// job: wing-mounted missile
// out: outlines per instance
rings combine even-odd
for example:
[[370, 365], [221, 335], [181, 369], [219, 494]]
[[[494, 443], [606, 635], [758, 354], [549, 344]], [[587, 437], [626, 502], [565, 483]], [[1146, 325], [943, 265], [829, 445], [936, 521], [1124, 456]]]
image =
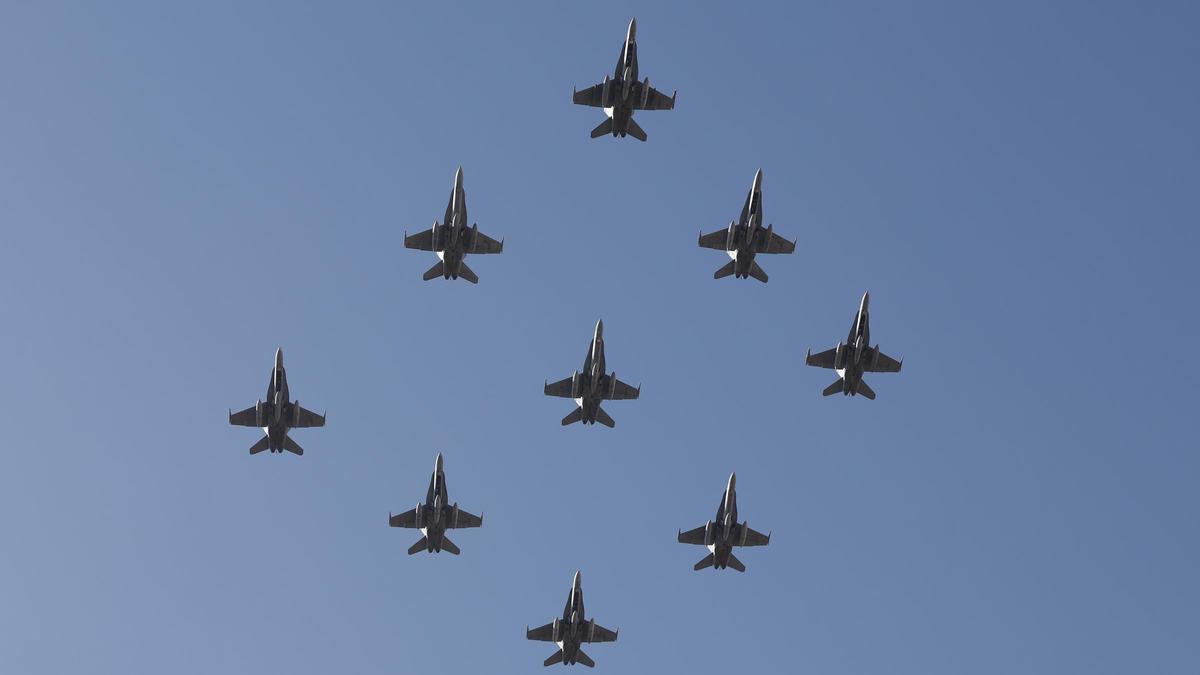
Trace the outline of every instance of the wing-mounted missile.
[[737, 546], [745, 546], [746, 542], [748, 538], [749, 529], [748, 525], [748, 521], [744, 521], [741, 525], [741, 531]]
[[611, 102], [611, 90], [610, 79], [608, 75], [606, 75], [602, 86], [601, 98], [602, 108], [608, 108], [612, 107]]
[[839, 343], [836, 348], [834, 360], [834, 369], [839, 370], [844, 369], [846, 356], [845, 351], [845, 343]]
[[554, 618], [552, 625], [552, 633], [551, 637], [553, 642], [561, 642], [561, 618]]
[[726, 250], [729, 251], [736, 249], [736, 225], [734, 221], [731, 221], [728, 227], [728, 233], [727, 235]]
[[300, 403], [297, 399], [292, 405], [291, 426], [295, 427], [300, 424], [300, 410], [301, 408]]
[[615, 395], [616, 385], [618, 380], [614, 371], [609, 377], [609, 389], [607, 398], [612, 399]]
[[264, 427], [264, 412], [263, 407], [264, 405], [262, 400], [256, 401], [255, 410], [255, 418], [257, 427]]
[[425, 520], [424, 505], [418, 503], [415, 509], [415, 524], [418, 529], [425, 528]]
[[643, 109], [647, 106], [649, 96], [651, 89], [648, 76], [644, 81], [643, 84], [641, 103], [640, 107]]
[[765, 235], [761, 239], [759, 247], [764, 250], [769, 247], [772, 236], [773, 230], [773, 224], [769, 224], [765, 231]]
[[578, 370], [575, 370], [572, 376], [571, 389], [571, 398], [579, 398], [580, 390], [580, 374]]
[[454, 503], [451, 510], [451, 515], [450, 522], [452, 528], [458, 528], [459, 507], [457, 503]]
[[595, 628], [595, 624], [594, 619], [588, 619], [586, 629], [587, 642], [591, 642], [594, 641]]
[[709, 521], [705, 526], [704, 543], [707, 546], [712, 545], [714, 541], [713, 528], [714, 524], [713, 521]]
[[878, 344], [872, 349], [870, 365], [872, 369], [877, 368], [880, 356], [880, 349]]

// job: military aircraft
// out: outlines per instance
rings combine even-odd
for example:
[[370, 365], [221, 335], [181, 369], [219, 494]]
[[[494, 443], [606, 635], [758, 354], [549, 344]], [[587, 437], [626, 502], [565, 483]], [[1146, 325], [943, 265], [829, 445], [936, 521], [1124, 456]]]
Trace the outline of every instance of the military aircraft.
[[577, 408], [561, 420], [563, 426], [582, 421], [586, 424], [600, 423], [611, 428], [615, 426], [615, 422], [600, 406], [603, 400], [637, 399], [640, 394], [640, 386], [635, 388], [618, 380], [615, 373], [606, 374], [603, 335], [603, 320], [597, 322], [594, 335], [581, 371], [575, 371], [573, 375], [557, 382], [544, 384], [544, 395], [574, 399]]
[[840, 378], [822, 391], [823, 395], [828, 396], [838, 393], [851, 396], [859, 394], [874, 401], [876, 394], [862, 379], [865, 372], [901, 372], [902, 362], [883, 354], [878, 346], [870, 347], [869, 310], [870, 293], [864, 293], [846, 342], [840, 343], [836, 347], [817, 354], [806, 353], [806, 365], [834, 369]]
[[737, 278], [752, 277], [764, 283], [768, 282], [768, 276], [754, 259], [757, 254], [790, 254], [794, 252], [796, 242], [787, 240], [773, 232], [773, 225], [762, 227], [762, 197], [761, 193], [762, 173], [761, 168], [756, 173], [738, 221], [729, 223], [729, 227], [709, 234], [700, 234], [699, 247], [724, 251], [733, 259], [714, 273], [714, 278], [719, 279], [733, 274]]
[[443, 224], [435, 221], [432, 228], [410, 236], [405, 232], [404, 246], [408, 248], [435, 252], [440, 260], [422, 276], [427, 281], [440, 276], [446, 279], [463, 278], [472, 283], [478, 283], [478, 276], [465, 264], [464, 259], [467, 254], [497, 254], [502, 252], [503, 241], [498, 242], [479, 232], [476, 224], [468, 225], [465, 191], [463, 187], [463, 169], [459, 167], [455, 176], [454, 186], [445, 211]]
[[581, 648], [581, 643], [613, 642], [617, 640], [618, 631], [611, 631], [585, 618], [583, 595], [581, 584], [581, 574], [577, 570], [561, 619], [556, 618], [550, 623], [532, 630], [527, 627], [527, 639], [531, 640], [555, 642], [560, 649], [544, 661], [544, 667], [560, 663], [567, 665], [580, 663], [588, 667], [594, 667], [595, 663]]
[[444, 534], [447, 529], [482, 527], [482, 516], [476, 516], [460, 509], [455, 502], [452, 506], [448, 501], [448, 492], [443, 467], [443, 455], [438, 453], [424, 504], [419, 504], [413, 509], [398, 515], [389, 515], [389, 526], [394, 527], [413, 528], [420, 529], [423, 536], [408, 549], [408, 554], [412, 555], [422, 550], [433, 553], [444, 550], [455, 555], [460, 554], [460, 549]]
[[736, 473], [730, 475], [727, 487], [716, 512], [716, 518], [705, 525], [686, 532], [680, 531], [677, 536], [679, 542], [706, 546], [711, 553], [694, 565], [694, 570], [700, 570], [709, 567], [720, 569], [731, 567], [740, 572], [745, 572], [745, 565], [731, 552], [734, 546], [765, 546], [769, 544], [770, 534], [764, 535], [748, 527], [746, 522], [738, 523], [737, 503], [735, 489]]
[[673, 110], [677, 92], [669, 97], [650, 86], [648, 77], [643, 81], [638, 81], [638, 66], [636, 36], [636, 19], [632, 19], [629, 25], [626, 38], [621, 49], [613, 78], [605, 77], [604, 82], [581, 91], [575, 90], [573, 94], [573, 104], [603, 108], [606, 119], [591, 132], [591, 137], [595, 138], [607, 134], [624, 137], [628, 134], [642, 141], [647, 141], [646, 133], [633, 119], [634, 110]]
[[326, 418], [300, 406], [299, 401], [291, 402], [283, 361], [282, 349], [278, 348], [265, 401], [261, 400], [251, 407], [237, 413], [229, 412], [229, 421], [232, 425], [262, 428], [265, 436], [248, 449], [251, 455], [267, 450], [280, 453], [285, 450], [301, 456], [305, 451], [289, 436], [289, 429], [325, 426]]

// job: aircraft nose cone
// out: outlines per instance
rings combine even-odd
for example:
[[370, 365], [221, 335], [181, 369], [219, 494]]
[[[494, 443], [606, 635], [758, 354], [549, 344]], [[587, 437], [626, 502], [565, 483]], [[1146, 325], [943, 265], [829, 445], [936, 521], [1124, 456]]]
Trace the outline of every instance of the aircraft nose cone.
[[736, 483], [736, 472], [730, 474], [728, 482], [728, 490], [734, 490]]
[[435, 473], [443, 473], [443, 456], [440, 451], [435, 458]]
[[868, 309], [870, 300], [869, 292], [865, 292], [862, 298], [861, 303], [861, 309], [864, 310]]
[[627, 36], [627, 41], [634, 41], [636, 38], [636, 29], [637, 31], [636, 17], [632, 18], [628, 27]]
[[283, 358], [282, 347], [278, 347], [275, 356], [275, 368], [282, 368], [283, 364]]
[[761, 185], [763, 174], [762, 168], [757, 170], [754, 179], [754, 186], [758, 189]]
[[598, 320], [595, 329], [595, 337], [597, 340], [602, 339], [603, 335], [603, 324], [602, 320]]
[[573, 581], [573, 588], [577, 589], [581, 588], [581, 572], [577, 571], [574, 576]]

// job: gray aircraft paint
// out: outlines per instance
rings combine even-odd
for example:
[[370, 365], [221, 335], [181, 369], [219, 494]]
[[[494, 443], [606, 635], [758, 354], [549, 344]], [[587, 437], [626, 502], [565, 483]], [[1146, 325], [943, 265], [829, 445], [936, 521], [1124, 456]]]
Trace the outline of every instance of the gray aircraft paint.
[[276, 353], [265, 400], [260, 400], [253, 406], [237, 413], [229, 412], [230, 425], [256, 427], [263, 429], [264, 437], [249, 449], [251, 455], [267, 450], [279, 454], [285, 450], [303, 456], [304, 449], [289, 437], [289, 431], [294, 428], [321, 427], [325, 425], [326, 417], [302, 408], [299, 401], [291, 401], [283, 360], [282, 348], [278, 348]]
[[571, 665], [578, 663], [594, 668], [594, 662], [581, 648], [582, 643], [611, 642], [617, 641], [618, 631], [609, 630], [586, 618], [583, 599], [581, 573], [576, 571], [561, 618], [557, 618], [550, 623], [535, 629], [527, 629], [527, 640], [554, 642], [558, 646], [558, 650], [544, 661], [544, 667], [556, 664]]
[[591, 132], [592, 139], [609, 134], [615, 137], [632, 136], [642, 141], [647, 139], [646, 134], [633, 118], [634, 110], [673, 110], [677, 92], [668, 97], [650, 86], [649, 78], [638, 82], [639, 74], [636, 37], [637, 24], [634, 18], [629, 24], [626, 38], [622, 45], [612, 79], [606, 76], [603, 82], [581, 91], [573, 91], [573, 104], [603, 108], [606, 119]]
[[500, 254], [503, 249], [503, 239], [499, 242], [479, 232], [476, 224], [468, 225], [465, 189], [463, 185], [463, 170], [460, 166], [456, 173], [451, 194], [441, 223], [435, 221], [432, 228], [410, 236], [405, 232], [404, 242], [406, 248], [436, 252], [439, 261], [422, 276], [426, 281], [439, 277], [446, 279], [462, 278], [473, 283], [478, 283], [478, 277], [465, 262], [466, 254]]
[[733, 548], [741, 546], [764, 546], [769, 544], [771, 533], [764, 535], [750, 528], [747, 522], [738, 523], [738, 511], [736, 493], [736, 472], [730, 476], [713, 521], [709, 521], [706, 525], [684, 532], [680, 531], [677, 535], [677, 540], [681, 543], [703, 545], [709, 550], [710, 554], [694, 565], [694, 570], [700, 570], [709, 567], [720, 569], [731, 567], [741, 572], [745, 572], [745, 567], [740, 560], [733, 555]]
[[458, 555], [460, 550], [445, 534], [446, 530], [466, 528], [481, 527], [483, 520], [482, 515], [476, 516], [460, 509], [457, 503], [450, 504], [444, 470], [443, 454], [438, 453], [424, 503], [418, 505], [413, 509], [398, 515], [389, 514], [389, 526], [419, 529], [423, 536], [408, 549], [409, 556], [423, 550], [430, 553], [445, 551]]
[[806, 353], [806, 365], [836, 370], [839, 379], [823, 390], [823, 395], [828, 396], [838, 393], [851, 396], [860, 394], [869, 399], [876, 399], [875, 393], [862, 379], [865, 372], [900, 372], [903, 364], [881, 352], [878, 345], [870, 347], [869, 305], [870, 299], [869, 292], [863, 294], [859, 309], [855, 316], [845, 343], [839, 343], [835, 348], [816, 354]]
[[790, 254], [794, 252], [796, 242], [787, 240], [773, 232], [773, 225], [763, 226], [762, 183], [763, 172], [760, 168], [756, 173], [738, 221], [731, 221], [728, 228], [707, 234], [701, 233], [698, 241], [699, 247], [725, 251], [732, 260], [714, 273], [714, 278], [718, 279], [731, 275], [740, 278], [752, 277], [764, 283], [768, 282], [768, 276], [755, 260], [756, 254]]
[[556, 382], [544, 384], [544, 395], [574, 399], [577, 408], [561, 420], [563, 426], [578, 422], [589, 424], [600, 423], [611, 428], [615, 426], [615, 422], [601, 407], [602, 401], [636, 399], [640, 396], [640, 386], [635, 388], [617, 379], [615, 372], [606, 374], [602, 319], [596, 325], [593, 339], [590, 344], [581, 371], [575, 371], [572, 376]]

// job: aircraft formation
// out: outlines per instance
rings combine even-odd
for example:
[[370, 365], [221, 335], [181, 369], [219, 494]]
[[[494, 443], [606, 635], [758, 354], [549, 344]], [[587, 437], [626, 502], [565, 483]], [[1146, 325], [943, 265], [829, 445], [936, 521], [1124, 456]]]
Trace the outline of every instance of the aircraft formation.
[[[591, 87], [573, 92], [573, 104], [602, 108], [606, 118], [590, 132], [592, 138], [609, 135], [647, 141], [647, 134], [633, 118], [637, 110], [673, 110], [677, 93], [669, 97], [650, 86], [649, 78], [640, 81], [636, 37], [636, 19], [630, 21], [613, 76]], [[480, 282], [477, 274], [464, 262], [468, 254], [500, 254], [505, 244], [481, 233], [475, 223], [468, 225], [463, 169], [459, 167], [455, 175], [452, 191], [441, 222], [435, 221], [430, 229], [404, 237], [405, 248], [434, 252], [438, 260], [421, 278]], [[714, 273], [714, 280], [730, 276], [767, 283], [768, 276], [756, 259], [759, 254], [793, 254], [797, 243], [775, 233], [771, 224], [763, 226], [762, 170], [756, 172], [739, 217], [726, 228], [699, 236], [698, 246], [725, 252], [731, 260]], [[614, 372], [608, 372], [604, 346], [604, 323], [598, 320], [581, 369], [556, 382], [544, 382], [545, 396], [573, 399], [575, 408], [560, 421], [563, 426], [577, 423], [615, 427], [615, 421], [600, 405], [606, 401], [639, 399], [641, 389], [620, 381]], [[325, 426], [326, 416], [309, 411], [291, 399], [281, 349], [277, 349], [265, 399], [239, 412], [229, 412], [230, 425], [260, 428], [265, 435], [248, 449], [251, 455], [262, 452], [304, 454], [304, 450], [289, 434], [294, 429]], [[899, 372], [903, 364], [870, 345], [869, 294], [864, 292], [846, 341], [819, 353], [806, 352], [806, 365], [834, 370], [839, 378], [821, 392], [825, 397], [838, 393], [875, 400], [876, 394], [862, 378], [865, 373]], [[460, 548], [446, 536], [448, 530], [483, 527], [483, 519], [449, 501], [443, 455], [438, 452], [424, 501], [398, 515], [389, 514], [389, 527], [418, 529], [422, 536], [407, 549], [410, 556], [419, 552], [461, 554]], [[730, 475], [713, 519], [706, 524], [677, 534], [678, 543], [704, 546], [709, 553], [694, 565], [693, 570], [730, 568], [745, 573], [746, 566], [734, 553], [734, 547], [767, 546], [772, 538], [738, 521], [736, 474]], [[562, 615], [537, 628], [526, 628], [526, 639], [556, 643], [557, 649], [542, 665], [596, 665], [581, 647], [586, 643], [615, 642], [619, 632], [602, 627], [585, 615], [581, 572], [575, 572]]]

